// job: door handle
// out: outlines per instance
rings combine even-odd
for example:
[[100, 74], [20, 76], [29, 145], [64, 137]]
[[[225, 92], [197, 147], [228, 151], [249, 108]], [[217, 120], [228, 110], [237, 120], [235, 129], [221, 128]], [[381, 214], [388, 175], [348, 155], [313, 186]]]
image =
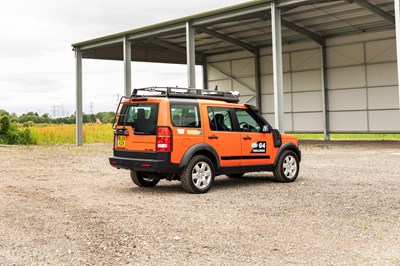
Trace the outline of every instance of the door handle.
[[243, 137], [243, 140], [251, 140], [251, 137], [247, 136]]
[[218, 139], [218, 136], [212, 135], [213, 136], [208, 136], [209, 139]]

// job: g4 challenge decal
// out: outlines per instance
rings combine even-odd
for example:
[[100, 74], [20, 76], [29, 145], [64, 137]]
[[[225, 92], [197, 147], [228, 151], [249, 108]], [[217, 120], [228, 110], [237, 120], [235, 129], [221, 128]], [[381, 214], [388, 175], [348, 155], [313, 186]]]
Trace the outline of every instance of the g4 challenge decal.
[[251, 145], [252, 149], [251, 153], [266, 153], [266, 142], [264, 141], [259, 141], [256, 143], [252, 143]]

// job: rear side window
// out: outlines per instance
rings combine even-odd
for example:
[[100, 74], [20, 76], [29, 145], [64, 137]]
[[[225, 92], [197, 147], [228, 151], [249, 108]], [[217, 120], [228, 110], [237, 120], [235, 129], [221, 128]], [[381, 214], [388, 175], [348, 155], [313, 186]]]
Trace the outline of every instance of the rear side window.
[[201, 126], [201, 123], [199, 114], [198, 105], [196, 104], [189, 104], [171, 103], [170, 106], [170, 112], [171, 122], [173, 126], [178, 127], [195, 127], [197, 128]]
[[134, 133], [137, 134], [155, 135], [156, 133], [157, 122], [158, 114], [158, 104], [146, 103], [142, 103], [138, 104], [131, 104], [123, 106], [118, 122], [118, 125], [123, 126], [130, 126], [134, 129]]

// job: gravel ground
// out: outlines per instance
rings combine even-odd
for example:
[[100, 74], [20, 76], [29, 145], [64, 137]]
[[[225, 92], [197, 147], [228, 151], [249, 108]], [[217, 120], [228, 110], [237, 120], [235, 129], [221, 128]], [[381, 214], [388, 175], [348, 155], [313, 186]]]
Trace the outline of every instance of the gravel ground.
[[212, 188], [207, 194], [193, 195], [185, 193], [178, 182], [161, 181], [155, 188], [137, 188], [131, 182], [128, 171], [115, 169], [108, 165], [108, 157], [111, 153], [111, 144], [86, 145], [82, 147], [63, 146], [0, 147], [0, 265], [117, 265], [121, 264], [144, 265], [276, 265], [400, 265], [400, 142], [303, 142], [301, 148], [303, 153], [300, 174], [296, 182], [288, 184], [274, 183], [269, 173], [247, 174], [244, 179], [233, 180], [223, 176], [217, 178]]

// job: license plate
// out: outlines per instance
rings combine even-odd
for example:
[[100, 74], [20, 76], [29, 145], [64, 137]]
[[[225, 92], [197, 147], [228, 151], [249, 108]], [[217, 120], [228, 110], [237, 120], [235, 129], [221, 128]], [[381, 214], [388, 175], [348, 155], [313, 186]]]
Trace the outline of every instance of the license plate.
[[126, 136], [118, 136], [117, 143], [117, 147], [125, 147], [126, 145]]

